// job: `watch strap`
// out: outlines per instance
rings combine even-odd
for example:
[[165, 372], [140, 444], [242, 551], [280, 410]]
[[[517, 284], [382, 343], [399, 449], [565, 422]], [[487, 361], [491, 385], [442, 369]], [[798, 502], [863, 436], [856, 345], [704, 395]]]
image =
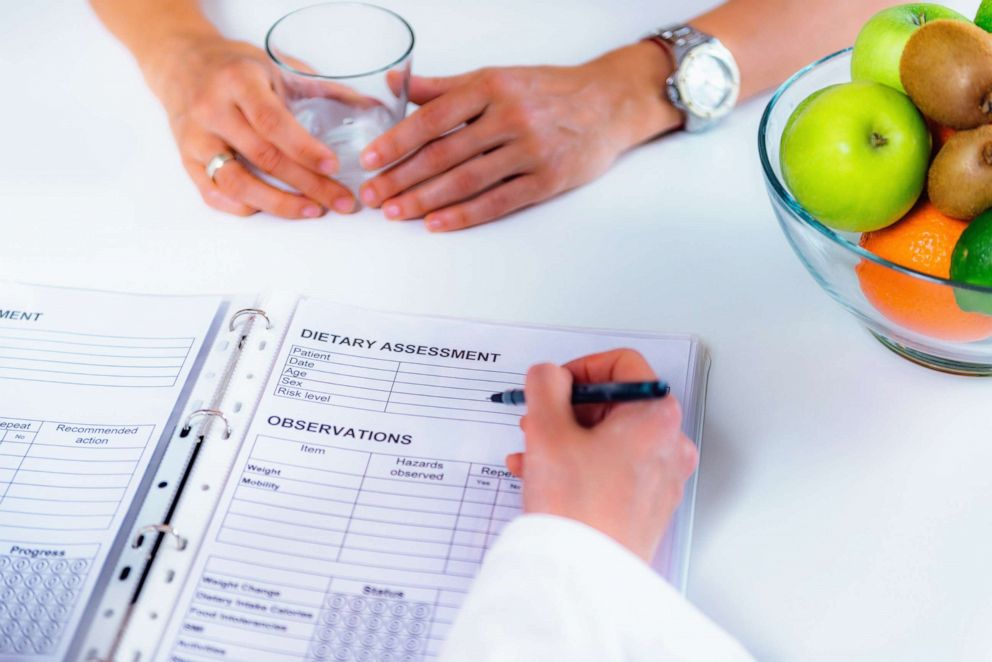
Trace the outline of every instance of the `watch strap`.
[[685, 23], [657, 29], [649, 35], [649, 37], [668, 47], [671, 51], [677, 67], [688, 52], [693, 48], [712, 39], [710, 35], [700, 32]]

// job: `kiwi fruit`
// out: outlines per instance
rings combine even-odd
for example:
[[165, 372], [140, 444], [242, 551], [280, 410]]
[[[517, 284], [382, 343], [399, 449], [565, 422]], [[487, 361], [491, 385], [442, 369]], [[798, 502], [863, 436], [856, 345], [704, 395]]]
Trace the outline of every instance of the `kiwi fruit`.
[[954, 134], [941, 149], [931, 165], [928, 178], [928, 192], [931, 202], [946, 215], [963, 220], [970, 220], [992, 207], [992, 124]]
[[972, 24], [953, 20], [937, 20], [923, 26], [914, 32], [907, 43], [900, 62], [900, 75], [902, 84], [918, 108], [927, 116], [945, 126], [960, 130], [967, 130], [992, 122], [992, 35]]

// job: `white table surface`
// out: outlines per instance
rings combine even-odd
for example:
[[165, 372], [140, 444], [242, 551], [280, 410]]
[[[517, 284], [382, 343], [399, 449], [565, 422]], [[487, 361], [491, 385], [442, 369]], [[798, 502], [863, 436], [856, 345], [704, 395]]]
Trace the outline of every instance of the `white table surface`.
[[[764, 191], [756, 151], [756, 129], [766, 97], [747, 103], [723, 126], [704, 137], [675, 136], [631, 152], [596, 183], [498, 223], [453, 235], [429, 235], [418, 222], [388, 223], [375, 211], [311, 222], [226, 217], [205, 207], [182, 170], [162, 112], [127, 55], [80, 2], [38, 0], [0, 5], [0, 279], [155, 293], [252, 292], [274, 289], [306, 292], [379, 309], [525, 322], [697, 333], [706, 341], [713, 355], [689, 597], [763, 660], [987, 659], [992, 653], [992, 444], [989, 439], [991, 382], [950, 377], [915, 367], [883, 349], [807, 275], [780, 233]], [[515, 0], [496, 3], [391, 0], [387, 3], [409, 18], [417, 33], [416, 72], [452, 73], [489, 64], [578, 62], [638, 36], [654, 25], [690, 17], [714, 3]], [[207, 6], [228, 33], [259, 42], [268, 24], [299, 2], [228, 1]], [[977, 0], [947, 3], [972, 14]]]

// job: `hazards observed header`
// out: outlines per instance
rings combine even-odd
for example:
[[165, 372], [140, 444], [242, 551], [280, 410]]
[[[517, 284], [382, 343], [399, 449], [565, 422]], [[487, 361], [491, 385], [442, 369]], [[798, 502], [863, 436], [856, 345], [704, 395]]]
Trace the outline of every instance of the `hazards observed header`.
[[413, 343], [382, 341], [337, 334], [304, 328], [301, 332], [301, 338], [332, 344], [383, 352], [463, 360], [477, 362], [496, 363], [501, 354], [493, 352], [459, 348], [433, 346]]

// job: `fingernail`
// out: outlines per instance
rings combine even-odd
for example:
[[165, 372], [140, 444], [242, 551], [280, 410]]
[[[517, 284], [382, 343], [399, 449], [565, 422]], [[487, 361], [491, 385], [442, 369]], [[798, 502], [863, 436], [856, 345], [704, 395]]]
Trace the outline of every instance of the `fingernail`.
[[433, 232], [443, 230], [446, 225], [444, 217], [440, 216], [433, 216], [425, 218], [425, 223], [429, 231]]
[[360, 193], [362, 201], [367, 205], [371, 206], [375, 206], [377, 201], [377, 197], [374, 189], [370, 186], [366, 186], [361, 189]]
[[381, 157], [375, 150], [368, 150], [363, 152], [360, 158], [361, 165], [367, 170], [371, 170], [380, 167]]
[[320, 172], [328, 176], [332, 176], [337, 173], [338, 169], [338, 164], [336, 160], [332, 159], [324, 159], [319, 164], [319, 168]]
[[333, 207], [337, 212], [344, 213], [350, 213], [354, 208], [354, 200], [349, 197], [340, 197], [333, 201]]
[[303, 216], [307, 218], [315, 218], [320, 216], [322, 211], [320, 207], [315, 205], [309, 205], [302, 210]]
[[391, 203], [386, 205], [383, 209], [383, 211], [386, 217], [392, 219], [398, 219], [401, 215], [401, 210], [399, 205], [395, 203]]

